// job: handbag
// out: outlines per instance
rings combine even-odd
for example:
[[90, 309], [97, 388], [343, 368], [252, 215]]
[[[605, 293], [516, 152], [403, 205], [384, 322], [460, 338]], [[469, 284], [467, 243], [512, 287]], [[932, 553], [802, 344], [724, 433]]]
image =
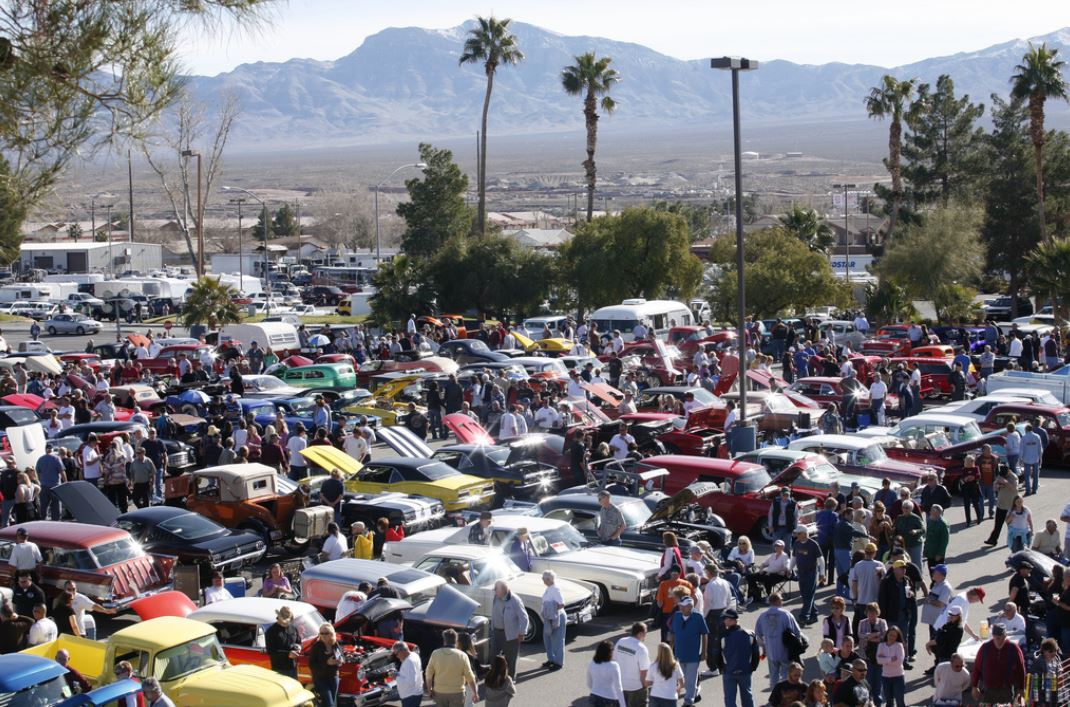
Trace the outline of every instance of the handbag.
[[800, 632], [797, 634], [790, 628], [785, 628], [781, 637], [787, 651], [793, 658], [797, 659], [802, 656], [809, 647], [809, 642], [806, 636]]

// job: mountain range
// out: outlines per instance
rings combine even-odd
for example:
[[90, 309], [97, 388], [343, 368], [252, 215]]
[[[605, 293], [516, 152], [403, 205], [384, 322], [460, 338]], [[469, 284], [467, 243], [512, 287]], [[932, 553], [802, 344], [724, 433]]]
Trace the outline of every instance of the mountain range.
[[[478, 129], [485, 84], [482, 66], [457, 65], [469, 22], [451, 29], [389, 28], [370, 36], [351, 54], [331, 62], [296, 58], [283, 63], [246, 63], [218, 76], [188, 76], [190, 93], [211, 106], [224, 90], [236, 95], [243, 110], [231, 136], [237, 148], [246, 150], [297, 149], [474, 135]], [[637, 44], [590, 36], [565, 36], [519, 21], [510, 25], [526, 58], [520, 65], [502, 67], [496, 75], [490, 122], [491, 136], [583, 129], [580, 99], [563, 93], [559, 73], [575, 56], [589, 51], [611, 57], [623, 80], [612, 88], [619, 110], [599, 125], [612, 130], [651, 131], [724, 119], [732, 114], [729, 75], [710, 69], [709, 60], [679, 60]], [[1070, 54], [1070, 27], [1030, 40], [1014, 40], [976, 51], [928, 59], [898, 67], [837, 63], [806, 65], [781, 60], [763, 61], [759, 69], [741, 77], [743, 118], [763, 124], [865, 122], [864, 98], [884, 73], [933, 83], [941, 73], [953, 77], [958, 91], [988, 105], [990, 93], [1008, 94], [1010, 77], [1032, 40]], [[1049, 108], [1053, 124], [1068, 123], [1067, 106], [1053, 103]]]

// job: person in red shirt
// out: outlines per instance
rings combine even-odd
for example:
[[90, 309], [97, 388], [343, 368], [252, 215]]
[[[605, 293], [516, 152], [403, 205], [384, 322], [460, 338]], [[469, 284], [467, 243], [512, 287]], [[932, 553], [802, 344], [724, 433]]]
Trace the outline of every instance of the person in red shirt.
[[1007, 640], [1005, 627], [999, 623], [992, 627], [992, 638], [981, 646], [971, 671], [972, 692], [974, 699], [983, 704], [1004, 704], [1015, 703], [1016, 698], [1024, 691], [1025, 677], [1024, 657], [1020, 648], [1015, 642]]

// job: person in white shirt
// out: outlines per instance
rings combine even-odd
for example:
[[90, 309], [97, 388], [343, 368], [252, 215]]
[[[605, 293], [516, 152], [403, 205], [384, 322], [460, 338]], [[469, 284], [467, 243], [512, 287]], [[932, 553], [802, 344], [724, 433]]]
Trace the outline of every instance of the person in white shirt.
[[888, 393], [888, 388], [886, 383], [877, 375], [869, 388], [869, 392], [871, 407], [871, 414], [875, 424], [883, 426], [886, 420], [885, 415], [885, 400]]
[[322, 545], [320, 554], [324, 557], [325, 561], [330, 561], [341, 559], [349, 550], [348, 543], [344, 535], [340, 531], [338, 525], [333, 522], [329, 522], [327, 529], [327, 535]]
[[135, 350], [134, 355], [137, 360], [144, 360], [150, 358], [149, 352], [146, 346], [142, 342]]
[[56, 624], [52, 619], [47, 617], [47, 608], [45, 604], [36, 604], [33, 609], [33, 616], [35, 620], [29, 629], [27, 641], [30, 646], [34, 646], [56, 640], [58, 637], [58, 628]]
[[964, 660], [960, 654], [956, 653], [951, 656], [950, 661], [943, 662], [936, 666], [934, 677], [934, 692], [933, 696], [934, 704], [960, 704], [964, 691], [971, 687], [971, 678], [970, 671], [965, 668]]
[[207, 605], [218, 602], [233, 599], [233, 595], [228, 591], [224, 585], [224, 578], [221, 572], [214, 572], [212, 576], [212, 585], [204, 589], [204, 605]]
[[100, 375], [97, 380], [95, 386], [97, 392], [108, 392], [110, 388], [110, 385], [106, 376]]
[[621, 682], [625, 700], [629, 704], [637, 704], [636, 698], [641, 694], [645, 699], [646, 691], [646, 681], [650, 664], [649, 652], [645, 644], [647, 629], [645, 622], [637, 622], [632, 625], [628, 636], [618, 640], [614, 648], [614, 660], [620, 666]]
[[625, 391], [623, 400], [618, 405], [618, 411], [621, 415], [635, 413], [638, 411], [635, 403], [633, 394], [629, 391]]
[[86, 617], [86, 612], [98, 612], [114, 616], [118, 610], [106, 608], [95, 602], [87, 596], [77, 591], [77, 586], [75, 582], [67, 579], [63, 589], [72, 596], [71, 608], [81, 636], [95, 639], [95, 635], [88, 635]]
[[591, 384], [604, 384], [607, 382], [604, 377], [602, 377], [600, 368], [594, 369], [591, 380]]
[[856, 375], [856, 371], [850, 359], [845, 357], [840, 369], [840, 375], [844, 378], [854, 378]]
[[641, 341], [645, 339], [649, 331], [642, 320], [633, 328], [633, 336], [636, 341]]
[[709, 358], [703, 348], [699, 348], [693, 358], [693, 364], [696, 369], [708, 366], [709, 364]]
[[658, 647], [657, 657], [647, 672], [646, 685], [650, 687], [650, 698], [664, 701], [675, 704], [680, 692], [684, 691], [684, 674], [680, 664], [673, 654], [672, 648], [666, 643], [661, 643]]
[[91, 432], [81, 452], [82, 459], [83, 475], [84, 480], [96, 484], [101, 475], [101, 469], [100, 465], [101, 457], [98, 446], [98, 441], [95, 434]]
[[294, 433], [287, 439], [286, 446], [290, 453], [290, 478], [295, 480], [304, 479], [307, 475], [307, 464], [304, 457], [299, 453], [303, 450], [307, 448], [307, 439], [305, 435], [305, 429], [302, 422], [295, 423]]
[[748, 588], [748, 599], [753, 600], [761, 600], [763, 592], [767, 594], [772, 592], [772, 588], [788, 577], [790, 573], [790, 557], [785, 551], [785, 544], [783, 540], [776, 540], [774, 544], [774, 552], [757, 566], [754, 571], [747, 576]]
[[589, 329], [586, 320], [576, 329], [576, 341], [586, 341]]
[[549, 403], [544, 401], [542, 405], [536, 412], [534, 418], [535, 423], [538, 429], [544, 431], [557, 428], [561, 426], [561, 418], [558, 412]]
[[588, 348], [582, 340], [575, 343], [569, 352], [570, 355], [575, 356], [585, 357], [590, 355]]
[[567, 397], [576, 400], [582, 400], [586, 399], [586, 391], [582, 386], [583, 382], [577, 371], [574, 368], [570, 373], [570, 379], [566, 391]]
[[364, 438], [359, 427], [354, 427], [350, 435], [346, 437], [343, 445], [345, 453], [352, 458], [359, 460], [363, 460], [369, 449], [369, 444]]
[[636, 443], [635, 438], [629, 433], [627, 424], [622, 423], [617, 434], [612, 437], [609, 443], [614, 458], [621, 461], [627, 457], [631, 446]]
[[510, 330], [503, 339], [501, 347], [504, 350], [512, 350], [517, 348], [517, 342], [516, 338]]
[[864, 314], [860, 313], [854, 320], [855, 328], [859, 331], [864, 334], [868, 332], [869, 327], [869, 323], [867, 319]]
[[200, 363], [203, 369], [210, 372], [214, 361], [214, 356], [209, 348], [204, 348], [200, 356]]
[[1026, 629], [1026, 623], [1025, 618], [1017, 609], [1017, 605], [1013, 602], [1009, 601], [1004, 604], [1004, 610], [989, 622], [993, 625], [1003, 625], [1009, 634], [1016, 634], [1024, 636]]
[[505, 440], [520, 436], [527, 433], [527, 424], [518, 406], [511, 406], [507, 412], [501, 416], [499, 435], [499, 440]]
[[57, 437], [64, 429], [62, 422], [59, 418], [57, 410], [51, 410], [49, 413], [49, 417], [44, 426], [46, 436], [51, 439]]
[[18, 529], [16, 533], [15, 544], [12, 546], [8, 560], [8, 564], [14, 568], [14, 573], [17, 577], [19, 572], [26, 571], [33, 572], [35, 578], [38, 565], [44, 560], [39, 547], [28, 539], [28, 533], [24, 527]]
[[684, 396], [684, 400], [683, 409], [685, 417], [690, 415], [692, 411], [703, 407], [702, 403], [696, 400], [693, 393], [687, 392]]
[[392, 647], [392, 653], [400, 662], [396, 677], [396, 687], [401, 703], [401, 707], [419, 707], [423, 699], [424, 691], [423, 667], [419, 654], [411, 651], [406, 643], [402, 641], [396, 641]]
[[738, 416], [736, 411], [735, 404], [732, 400], [727, 403], [727, 411], [724, 426], [724, 430], [726, 433], [738, 423]]
[[156, 341], [154, 340], [149, 343], [148, 350], [148, 357], [151, 359], [158, 358], [159, 354], [163, 347]]
[[612, 338], [610, 343], [614, 352], [619, 355], [622, 351], [624, 347], [624, 341], [619, 330], [614, 330]]
[[150, 424], [148, 416], [143, 412], [139, 406], [135, 405], [133, 409], [133, 413], [130, 418], [130, 422], [142, 425], [146, 427]]

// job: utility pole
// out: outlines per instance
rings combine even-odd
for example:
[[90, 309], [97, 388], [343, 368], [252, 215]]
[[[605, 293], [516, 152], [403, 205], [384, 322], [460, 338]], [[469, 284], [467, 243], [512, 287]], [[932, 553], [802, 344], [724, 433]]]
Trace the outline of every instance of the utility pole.
[[186, 149], [181, 152], [181, 156], [186, 157], [196, 157], [197, 161], [197, 200], [196, 225], [198, 244], [198, 256], [197, 260], [198, 272], [198, 277], [203, 277], [205, 273], [204, 259], [203, 210], [202, 185], [202, 157], [200, 152], [194, 150]]
[[132, 164], [130, 149], [128, 147], [128, 195], [129, 207], [128, 224], [129, 242], [133, 243], [135, 239], [135, 223], [134, 210], [133, 187]]
[[239, 276], [239, 290], [244, 291], [244, 285], [243, 266], [244, 256], [242, 248], [242, 220], [243, 216], [242, 205], [247, 199], [239, 197], [235, 199], [230, 200], [230, 203], [236, 203], [238, 207], [238, 236]]

